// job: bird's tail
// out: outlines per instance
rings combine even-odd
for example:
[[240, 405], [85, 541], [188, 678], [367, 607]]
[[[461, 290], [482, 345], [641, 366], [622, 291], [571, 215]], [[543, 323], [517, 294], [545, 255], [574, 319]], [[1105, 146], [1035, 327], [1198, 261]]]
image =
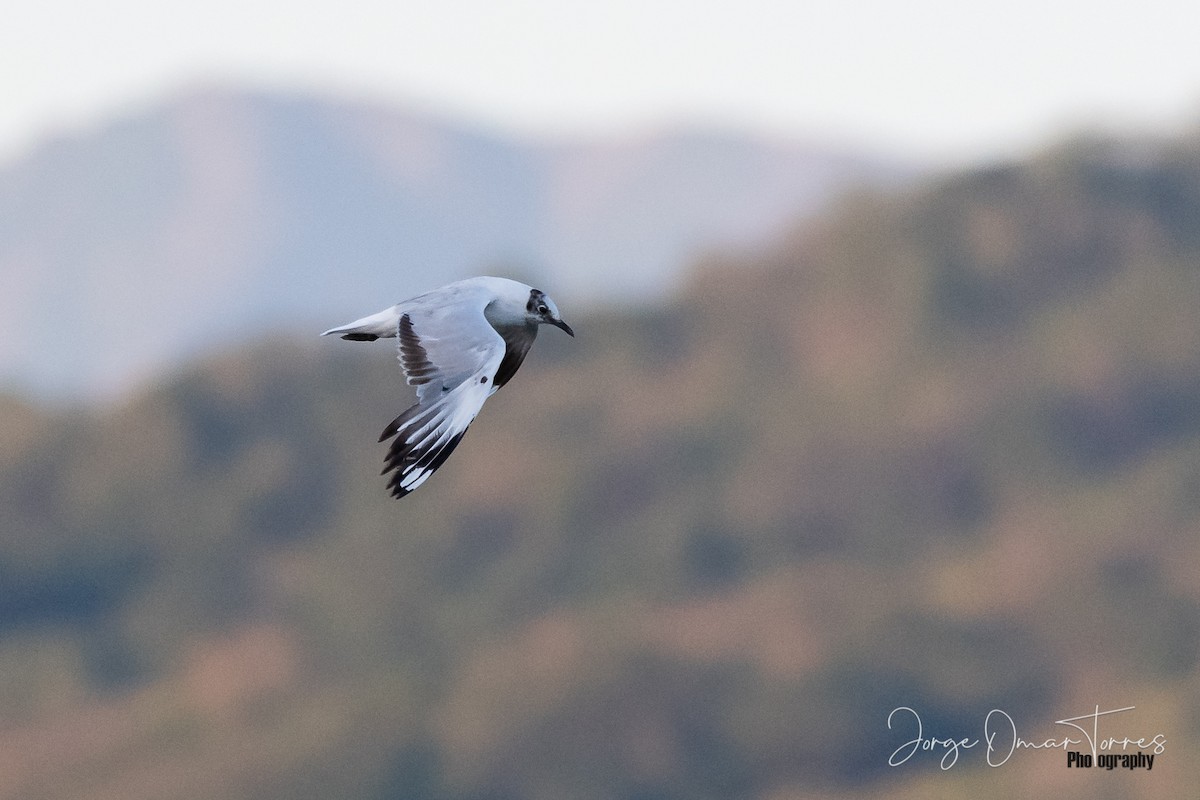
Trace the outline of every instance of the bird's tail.
[[345, 325], [329, 329], [320, 335], [324, 336], [334, 334], [339, 334], [345, 339], [357, 341], [373, 341], [379, 338], [395, 337], [397, 333], [397, 326], [399, 317], [394, 307], [370, 316], [365, 317]]

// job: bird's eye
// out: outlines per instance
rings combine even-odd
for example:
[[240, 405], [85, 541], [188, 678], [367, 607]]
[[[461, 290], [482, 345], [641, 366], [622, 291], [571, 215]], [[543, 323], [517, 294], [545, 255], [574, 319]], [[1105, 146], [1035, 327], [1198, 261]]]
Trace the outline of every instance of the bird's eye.
[[549, 310], [547, 306], [543, 304], [537, 306], [537, 312], [543, 315], [548, 314]]

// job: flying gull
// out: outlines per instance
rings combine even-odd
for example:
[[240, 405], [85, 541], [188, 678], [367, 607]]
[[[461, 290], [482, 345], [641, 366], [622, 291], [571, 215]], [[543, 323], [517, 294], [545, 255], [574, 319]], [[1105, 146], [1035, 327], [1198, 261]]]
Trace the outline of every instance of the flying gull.
[[407, 300], [378, 313], [329, 330], [321, 335], [339, 334], [346, 340], [365, 341], [397, 337], [399, 360], [408, 384], [416, 387], [417, 402], [402, 413], [385, 428], [378, 441], [394, 437], [381, 474], [393, 472], [388, 487], [397, 499], [415, 490], [446, 461], [471, 424], [487, 399], [512, 378], [535, 340], [539, 324], [552, 324], [574, 337], [573, 329], [561, 319], [555, 303], [542, 291], [506, 278], [477, 277], [459, 281]]

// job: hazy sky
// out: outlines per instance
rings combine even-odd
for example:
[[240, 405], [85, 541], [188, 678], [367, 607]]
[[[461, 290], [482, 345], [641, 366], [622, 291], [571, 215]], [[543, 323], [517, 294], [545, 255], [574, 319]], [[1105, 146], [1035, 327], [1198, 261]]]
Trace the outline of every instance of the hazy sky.
[[1194, 0], [1064, 0], [825, 0], [786, 2], [775, 0], [432, 0], [416, 4], [396, 0], [210, 0], [180, 3], [157, 0], [43, 0], [8, 5], [0, 33], [0, 158], [19, 153], [42, 135], [82, 127], [205, 81], [350, 92], [363, 99], [416, 101], [506, 128], [535, 132], [616, 131], [697, 119], [783, 134], [843, 139], [936, 157], [962, 158], [1024, 150], [1068, 129], [1100, 124], [1150, 128], [1200, 122], [1200, 8]]

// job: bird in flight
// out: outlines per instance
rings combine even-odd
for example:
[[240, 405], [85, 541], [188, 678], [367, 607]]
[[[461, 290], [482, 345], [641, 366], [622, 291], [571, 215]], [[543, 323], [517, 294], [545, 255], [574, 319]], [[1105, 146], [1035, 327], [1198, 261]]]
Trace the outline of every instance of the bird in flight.
[[398, 341], [399, 360], [408, 384], [416, 387], [417, 402], [393, 420], [382, 432], [379, 442], [393, 437], [382, 474], [392, 473], [388, 487], [396, 498], [404, 497], [423, 483], [446, 461], [475, 418], [486, 400], [513, 377], [533, 343], [540, 324], [554, 325], [573, 337], [575, 332], [562, 319], [554, 302], [542, 291], [506, 278], [476, 277], [452, 283], [400, 303], [371, 316], [325, 331], [322, 335], [340, 334], [344, 340], [365, 341], [395, 337]]

